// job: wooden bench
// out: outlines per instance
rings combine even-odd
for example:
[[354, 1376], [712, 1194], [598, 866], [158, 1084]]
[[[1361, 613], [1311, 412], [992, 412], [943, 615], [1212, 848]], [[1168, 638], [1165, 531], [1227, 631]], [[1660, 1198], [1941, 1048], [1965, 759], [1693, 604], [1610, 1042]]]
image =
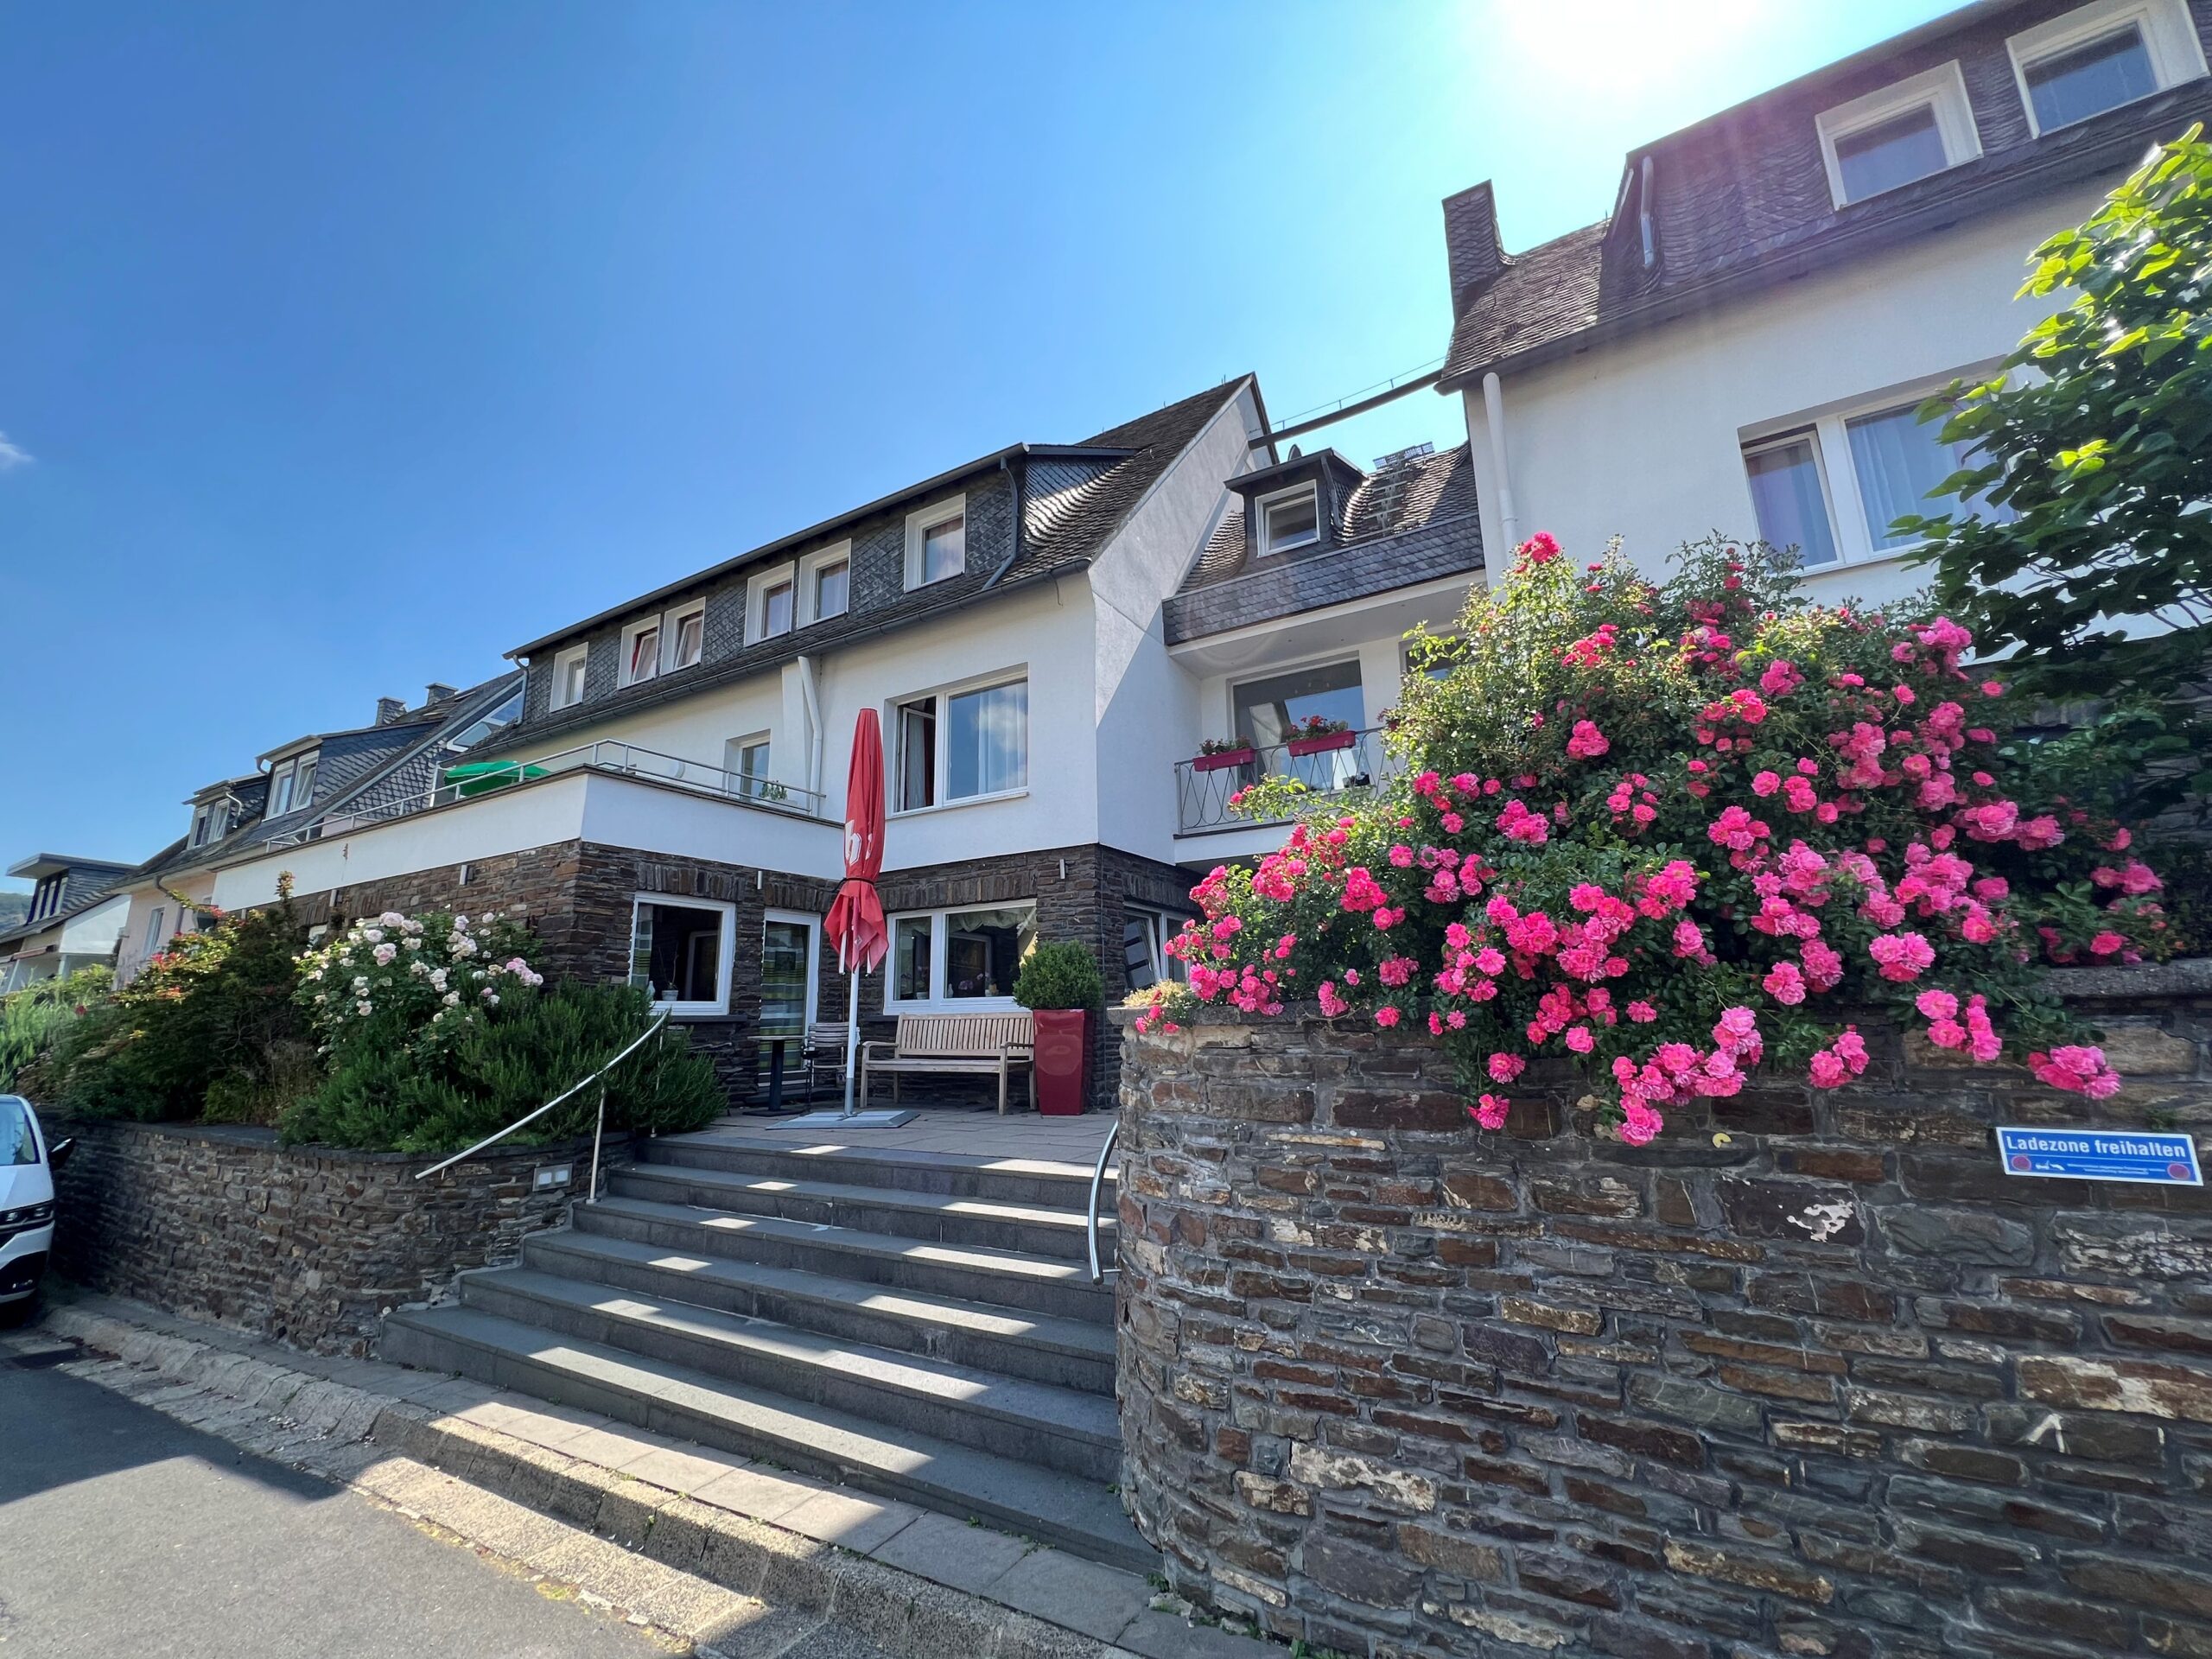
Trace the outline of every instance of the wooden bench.
[[861, 1048], [860, 1104], [866, 1107], [872, 1073], [883, 1072], [892, 1075], [896, 1101], [902, 1075], [912, 1073], [997, 1076], [999, 1113], [1006, 1113], [1009, 1071], [1017, 1065], [1027, 1069], [1031, 1107], [1035, 1108], [1033, 1020], [1028, 1012], [960, 1014], [899, 1014], [895, 1041], [866, 1041]]

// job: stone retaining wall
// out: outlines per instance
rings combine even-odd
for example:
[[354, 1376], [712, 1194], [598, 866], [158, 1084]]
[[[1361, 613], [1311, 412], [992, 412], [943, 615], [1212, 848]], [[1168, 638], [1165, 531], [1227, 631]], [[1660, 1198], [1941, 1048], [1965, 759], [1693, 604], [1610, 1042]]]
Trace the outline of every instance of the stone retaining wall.
[[[410, 1178], [435, 1157], [277, 1146], [273, 1131], [250, 1128], [60, 1122], [50, 1132], [79, 1143], [60, 1173], [54, 1266], [75, 1281], [321, 1353], [365, 1356], [373, 1352], [383, 1311], [440, 1295], [460, 1270], [515, 1258], [524, 1233], [552, 1224], [586, 1178], [590, 1143], [489, 1153], [423, 1182]], [[571, 1163], [576, 1185], [541, 1193], [531, 1191], [532, 1172], [542, 1164]]]
[[1777, 1082], [1671, 1120], [1648, 1149], [1591, 1138], [1573, 1076], [1530, 1077], [1505, 1134], [1476, 1131], [1443, 1055], [1423, 1040], [1293, 1014], [1126, 1039], [1122, 1114], [1121, 1387], [1128, 1500], [1185, 1594], [1355, 1656], [1979, 1656], [2065, 1659], [2125, 1653], [2212, 1656], [2212, 1205], [2202, 1190], [2007, 1178], [1989, 1132], [1999, 1122], [2197, 1128], [2212, 1120], [2212, 963], [2065, 976], [2131, 1082], [2101, 1107], [1878, 1032], [1866, 1078], [1833, 1094]]

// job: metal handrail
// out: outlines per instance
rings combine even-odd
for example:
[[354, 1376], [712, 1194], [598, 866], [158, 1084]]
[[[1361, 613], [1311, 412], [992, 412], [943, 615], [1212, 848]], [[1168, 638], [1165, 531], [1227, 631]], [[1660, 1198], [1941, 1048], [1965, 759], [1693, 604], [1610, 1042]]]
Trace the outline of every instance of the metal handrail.
[[1304, 747], [1312, 739], [1253, 747], [1253, 759], [1236, 765], [1203, 766], [1197, 760], [1175, 762], [1179, 835], [1254, 824], [1230, 804], [1244, 789], [1268, 777], [1287, 777], [1300, 782], [1317, 795], [1329, 795], [1374, 786], [1395, 774], [1398, 766], [1384, 741], [1385, 728], [1370, 727], [1345, 734], [1351, 741], [1341, 747], [1293, 753], [1294, 743]]
[[412, 1179], [419, 1180], [453, 1166], [506, 1137], [563, 1103], [596, 1080], [601, 1083], [594, 1138], [590, 1181], [585, 1202], [595, 1204], [606, 1101], [605, 1076], [664, 1027], [671, 1011], [664, 1007], [658, 1011], [646, 1030], [602, 1065], [560, 1094], [510, 1125], [457, 1154], [416, 1173]]
[[1090, 1185], [1086, 1212], [1086, 1230], [1090, 1282], [1094, 1285], [1102, 1284], [1104, 1272], [1101, 1265], [1099, 1253], [1099, 1202], [1104, 1173], [1118, 1138], [1119, 1125], [1118, 1118], [1111, 1126], [1095, 1166]]
[[491, 763], [499, 768], [459, 782], [441, 782], [429, 789], [359, 810], [330, 812], [285, 834], [271, 837], [267, 844], [271, 850], [296, 846], [458, 802], [500, 792], [508, 785], [537, 781], [538, 776], [588, 768], [652, 779], [771, 811], [819, 818], [826, 800], [823, 791], [742, 773], [615, 740], [602, 740], [536, 758]]

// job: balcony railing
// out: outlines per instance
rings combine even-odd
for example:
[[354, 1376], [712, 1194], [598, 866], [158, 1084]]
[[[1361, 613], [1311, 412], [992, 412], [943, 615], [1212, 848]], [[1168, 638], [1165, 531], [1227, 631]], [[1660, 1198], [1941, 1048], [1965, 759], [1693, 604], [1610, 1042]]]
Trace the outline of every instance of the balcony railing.
[[456, 802], [491, 795], [557, 773], [583, 769], [649, 779], [754, 808], [806, 817], [822, 817], [825, 803], [822, 792], [673, 756], [622, 741], [605, 740], [532, 760], [489, 763], [471, 768], [468, 777], [442, 782], [429, 791], [360, 810], [327, 814], [292, 832], [271, 838], [269, 846], [273, 850], [347, 833]]
[[1179, 834], [1200, 833], [1268, 822], [1249, 818], [1230, 808], [1230, 800], [1243, 790], [1268, 777], [1291, 777], [1321, 796], [1370, 789], [1394, 773], [1396, 765], [1386, 753], [1382, 728], [1376, 727], [1339, 735], [1351, 741], [1343, 747], [1312, 751], [1305, 741], [1254, 748], [1250, 760], [1224, 766], [1221, 756], [1176, 762]]

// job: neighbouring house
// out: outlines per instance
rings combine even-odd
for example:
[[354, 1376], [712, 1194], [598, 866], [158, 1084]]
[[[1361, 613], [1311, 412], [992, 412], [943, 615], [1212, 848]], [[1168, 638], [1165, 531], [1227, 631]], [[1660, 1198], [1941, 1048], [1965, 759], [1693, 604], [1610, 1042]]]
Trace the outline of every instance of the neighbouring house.
[[[423, 703], [411, 710], [401, 698], [380, 698], [373, 723], [361, 728], [297, 737], [257, 757], [252, 772], [206, 785], [190, 798], [188, 832], [146, 862], [124, 870], [113, 885], [127, 906], [121, 925], [118, 977], [126, 982], [180, 932], [193, 931], [205, 914], [232, 906], [221, 887], [226, 869], [264, 858], [270, 847], [334, 810], [372, 811], [428, 798], [447, 770], [519, 715], [522, 677], [511, 670], [465, 691], [438, 683], [427, 687]], [[274, 883], [254, 903], [275, 897]]]
[[0, 931], [0, 995], [93, 965], [114, 963], [129, 901], [117, 888], [133, 867], [111, 861], [40, 852], [10, 867], [7, 874], [35, 883], [29, 905], [22, 922]]
[[1506, 254], [1487, 182], [1444, 203], [1455, 327], [1440, 387], [1463, 395], [1486, 537], [1500, 546], [1546, 529], [1581, 557], [1618, 533], [1647, 563], [1715, 531], [1798, 547], [1817, 595], [1885, 601], [1922, 585], [1890, 527], [1957, 466], [1915, 406], [1955, 379], [1985, 378], [2055, 301], [2016, 298], [2030, 251], [2051, 233], [2082, 221], [2153, 145], [2212, 114], [2206, 55], [2212, 0], [1982, 0], [1630, 153], [1611, 218], [1520, 252]]

